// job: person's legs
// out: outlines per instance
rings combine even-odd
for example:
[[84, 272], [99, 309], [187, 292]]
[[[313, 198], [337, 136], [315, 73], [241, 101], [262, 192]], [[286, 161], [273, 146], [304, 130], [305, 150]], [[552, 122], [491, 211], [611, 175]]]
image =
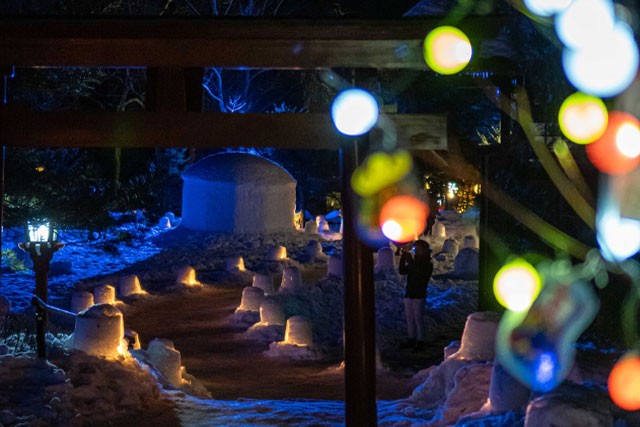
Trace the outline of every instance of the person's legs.
[[409, 339], [412, 340], [416, 338], [416, 331], [413, 310], [414, 306], [413, 305], [413, 299], [408, 298], [404, 298], [405, 314], [407, 325], [407, 330]]
[[412, 313], [414, 317], [414, 325], [416, 332], [416, 337], [418, 341], [423, 341], [423, 317], [425, 301], [422, 299], [412, 299]]

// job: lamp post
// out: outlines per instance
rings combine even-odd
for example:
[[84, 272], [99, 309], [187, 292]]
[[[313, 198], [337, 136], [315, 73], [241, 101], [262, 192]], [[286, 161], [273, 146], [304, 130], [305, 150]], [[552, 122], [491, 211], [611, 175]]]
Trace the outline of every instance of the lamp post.
[[[25, 236], [27, 241], [19, 244], [20, 248], [29, 254], [34, 266], [36, 277], [35, 295], [46, 303], [48, 292], [48, 274], [50, 267], [50, 263], [54, 253], [64, 247], [64, 244], [57, 242], [57, 233], [49, 222], [30, 223], [25, 226]], [[47, 315], [46, 310], [36, 305], [36, 327], [37, 335], [36, 339], [38, 358], [46, 358], [46, 351], [45, 338], [47, 319]]]

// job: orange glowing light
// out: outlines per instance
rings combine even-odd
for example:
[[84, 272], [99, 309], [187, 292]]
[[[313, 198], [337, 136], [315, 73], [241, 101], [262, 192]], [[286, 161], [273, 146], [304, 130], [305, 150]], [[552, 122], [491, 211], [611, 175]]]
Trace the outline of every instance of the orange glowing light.
[[395, 242], [404, 243], [417, 239], [424, 229], [429, 211], [428, 206], [424, 203], [411, 196], [394, 196], [386, 202], [381, 209], [379, 219], [382, 232], [387, 238]]
[[591, 162], [596, 168], [602, 172], [613, 175], [620, 175], [628, 173], [637, 167], [640, 162], [640, 123], [633, 115], [623, 112], [616, 111], [610, 113], [607, 128], [603, 135], [598, 139], [592, 143], [586, 146], [586, 152]]
[[611, 398], [617, 406], [625, 410], [630, 411], [640, 410], [640, 357], [636, 354], [626, 356], [616, 363], [609, 376], [608, 381], [608, 388]]

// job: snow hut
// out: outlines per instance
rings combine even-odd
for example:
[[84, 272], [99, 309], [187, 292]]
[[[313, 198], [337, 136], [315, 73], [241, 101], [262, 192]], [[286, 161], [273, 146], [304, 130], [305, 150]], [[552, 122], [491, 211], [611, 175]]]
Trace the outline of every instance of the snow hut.
[[243, 233], [256, 233], [294, 231], [294, 221], [296, 182], [288, 172], [278, 165], [261, 157], [245, 153], [220, 153], [202, 159], [185, 170], [182, 175], [184, 182], [183, 190], [182, 225], [188, 229], [209, 231]]

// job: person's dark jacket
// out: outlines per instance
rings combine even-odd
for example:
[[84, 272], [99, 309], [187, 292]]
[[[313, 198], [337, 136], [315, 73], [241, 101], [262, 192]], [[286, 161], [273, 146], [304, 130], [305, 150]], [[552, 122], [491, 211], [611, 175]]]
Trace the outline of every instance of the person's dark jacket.
[[399, 273], [407, 276], [407, 282], [405, 298], [418, 298], [422, 299], [426, 298], [427, 286], [433, 271], [433, 265], [429, 256], [413, 258], [411, 254], [406, 252], [401, 255], [399, 269]]

